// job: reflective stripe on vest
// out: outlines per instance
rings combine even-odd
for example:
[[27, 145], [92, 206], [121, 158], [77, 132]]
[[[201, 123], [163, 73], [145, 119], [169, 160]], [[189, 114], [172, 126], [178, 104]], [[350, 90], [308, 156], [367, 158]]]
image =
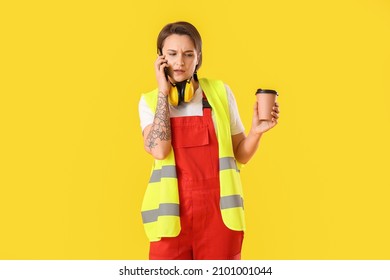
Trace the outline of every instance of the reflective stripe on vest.
[[162, 166], [162, 168], [157, 170], [153, 170], [151, 175], [149, 183], [160, 182], [161, 180], [161, 178], [177, 178], [175, 165], [172, 165], [168, 166]]
[[241, 196], [239, 195], [233, 195], [229, 196], [221, 197], [220, 203], [220, 207], [222, 210], [225, 209], [233, 208], [238, 207], [243, 207], [243, 200]]
[[219, 159], [219, 170], [231, 169], [235, 169], [238, 172], [240, 172], [237, 166], [235, 159], [232, 157], [224, 157]]
[[[204, 79], [200, 79], [199, 83], [206, 96], [215, 117], [219, 147], [219, 164], [220, 186], [220, 207], [223, 220], [226, 226], [233, 230], [245, 230], [245, 224], [242, 187], [240, 177], [240, 169], [241, 165], [235, 160], [233, 150], [231, 138], [229, 106], [225, 87], [222, 81]], [[179, 199], [176, 170], [175, 165], [174, 152], [172, 148], [167, 158], [163, 160], [155, 160], [152, 170], [149, 182], [144, 197], [141, 210], [142, 218], [146, 233], [150, 241], [157, 241], [164, 237], [172, 237], [177, 236], [180, 232]], [[147, 104], [154, 113], [156, 109], [157, 99], [157, 89], [153, 91], [143, 95]]]
[[180, 213], [179, 208], [179, 204], [169, 203], [162, 203], [164, 204], [160, 204], [158, 209], [148, 210], [142, 212], [142, 217], [143, 223], [148, 223], [157, 221], [159, 216], [179, 216]]

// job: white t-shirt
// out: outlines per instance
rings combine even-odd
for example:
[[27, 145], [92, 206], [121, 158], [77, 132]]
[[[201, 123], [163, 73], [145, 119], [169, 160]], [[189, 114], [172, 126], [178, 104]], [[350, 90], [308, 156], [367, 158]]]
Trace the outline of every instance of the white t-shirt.
[[[200, 84], [191, 101], [187, 103], [182, 103], [176, 107], [169, 105], [170, 113], [171, 118], [177, 117], [190, 116], [203, 116], [202, 95], [202, 90]], [[241, 121], [238, 110], [235, 98], [229, 86], [225, 84], [228, 100], [230, 116], [231, 135], [235, 135], [244, 132], [244, 127]], [[142, 95], [139, 104], [139, 112], [141, 127], [143, 132], [145, 127], [153, 123], [154, 118], [154, 114], [148, 106]], [[215, 128], [216, 128], [216, 123], [214, 114], [212, 112], [212, 117]]]

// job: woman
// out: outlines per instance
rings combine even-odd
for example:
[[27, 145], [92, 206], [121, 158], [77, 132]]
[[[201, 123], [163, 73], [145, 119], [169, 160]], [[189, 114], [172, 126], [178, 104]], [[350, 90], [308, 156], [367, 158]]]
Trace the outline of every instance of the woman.
[[248, 162], [256, 151], [262, 134], [274, 127], [277, 123], [279, 110], [275, 102], [272, 121], [258, 121], [257, 103], [253, 109], [252, 125], [248, 135], [244, 135], [244, 128], [241, 122], [234, 97], [229, 87], [219, 80], [198, 79], [197, 73], [202, 63], [202, 43], [200, 35], [194, 26], [186, 22], [177, 22], [166, 25], [161, 31], [157, 40], [158, 56], [154, 64], [158, 88], [142, 96], [139, 105], [139, 109], [145, 150], [153, 156], [155, 160], [150, 179], [142, 205], [142, 217], [146, 233], [150, 241], [149, 259], [240, 259], [245, 221], [244, 216], [242, 190], [239, 172], [240, 165]]

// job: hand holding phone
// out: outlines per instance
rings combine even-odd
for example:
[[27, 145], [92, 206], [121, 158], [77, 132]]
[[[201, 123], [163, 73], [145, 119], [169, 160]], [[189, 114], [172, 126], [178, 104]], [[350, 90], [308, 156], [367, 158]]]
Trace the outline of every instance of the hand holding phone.
[[155, 67], [156, 77], [158, 84], [159, 91], [163, 92], [164, 94], [168, 95], [171, 86], [169, 82], [168, 75], [168, 62], [165, 58], [165, 55], [160, 55], [160, 52], [155, 62]]

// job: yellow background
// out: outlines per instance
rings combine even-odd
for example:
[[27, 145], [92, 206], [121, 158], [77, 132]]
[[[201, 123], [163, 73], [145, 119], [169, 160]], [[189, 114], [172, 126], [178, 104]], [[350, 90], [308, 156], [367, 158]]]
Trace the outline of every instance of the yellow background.
[[390, 209], [389, 149], [390, 93], [390, 4], [389, 0], [267, 1], [199, 1], [3, 1], [0, 5], [1, 47], [0, 58], [0, 105], [1, 133], [0, 160], [0, 259], [147, 259], [148, 247], [139, 212], [152, 161], [143, 148], [137, 108], [140, 94], [156, 87], [153, 66], [156, 55], [156, 36], [165, 23], [180, 20], [191, 21], [199, 30], [203, 39], [203, 64], [199, 77], [219, 78], [229, 84], [235, 94], [244, 126], [249, 129], [255, 90], [259, 87], [278, 89], [281, 113], [279, 125], [262, 138], [260, 151], [242, 171], [248, 227], [243, 247], [243, 259], [390, 259], [389, 219]]

